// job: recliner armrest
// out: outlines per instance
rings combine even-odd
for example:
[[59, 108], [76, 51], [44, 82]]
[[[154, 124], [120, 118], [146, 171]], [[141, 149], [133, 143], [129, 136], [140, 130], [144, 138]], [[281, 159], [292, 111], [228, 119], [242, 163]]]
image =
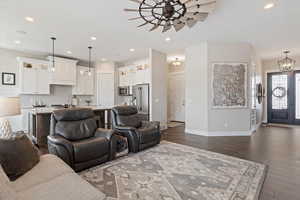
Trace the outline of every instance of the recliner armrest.
[[72, 143], [64, 138], [58, 135], [51, 135], [47, 137], [48, 141], [48, 146], [49, 152], [59, 157], [72, 167], [73, 167], [74, 161], [74, 151]]
[[160, 130], [160, 122], [158, 121], [142, 121], [142, 127], [154, 127]]
[[114, 132], [115, 131], [101, 128], [98, 128], [95, 133], [95, 137], [101, 137], [105, 138], [109, 141], [110, 141], [114, 133]]
[[115, 126], [114, 128], [121, 131], [123, 130], [126, 131], [134, 131], [137, 129], [133, 127], [123, 126]]
[[95, 133], [95, 137], [107, 138], [106, 139], [109, 144], [109, 160], [113, 160], [115, 158], [117, 146], [117, 139], [115, 135], [113, 130], [98, 128]]

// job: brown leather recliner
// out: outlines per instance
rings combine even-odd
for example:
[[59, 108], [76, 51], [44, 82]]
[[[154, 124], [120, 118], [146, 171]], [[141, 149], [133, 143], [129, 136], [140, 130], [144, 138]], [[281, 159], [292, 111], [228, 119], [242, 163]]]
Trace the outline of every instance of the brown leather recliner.
[[161, 135], [160, 126], [160, 122], [151, 122], [143, 120], [143, 115], [138, 114], [138, 109], [134, 106], [117, 106], [112, 109], [112, 122], [113, 128], [117, 134], [119, 134], [127, 138], [128, 142], [129, 152], [138, 152], [145, 149], [156, 145], [160, 143]]
[[48, 137], [48, 146], [49, 152], [58, 156], [76, 171], [79, 171], [105, 162], [114, 159], [116, 151], [116, 136], [114, 135], [112, 130], [100, 129], [97, 128], [96, 121], [94, 117], [94, 112], [90, 109], [66, 109], [64, 110], [58, 110], [53, 112], [51, 119], [50, 135]]

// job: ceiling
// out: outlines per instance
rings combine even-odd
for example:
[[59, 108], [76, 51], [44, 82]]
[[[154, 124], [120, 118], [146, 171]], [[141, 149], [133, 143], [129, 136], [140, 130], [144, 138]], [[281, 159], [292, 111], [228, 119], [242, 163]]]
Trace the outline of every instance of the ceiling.
[[[138, 13], [128, 13], [123, 11], [124, 8], [137, 8], [137, 4], [128, 0], [28, 0], [24, 1], [16, 0], [0, 0], [0, 47], [25, 51], [45, 53], [51, 53], [51, 44], [50, 37], [57, 36], [56, 49], [57, 54], [84, 59], [88, 59], [88, 46], [93, 45], [93, 60], [100, 60], [104, 58], [115, 61], [121, 61], [146, 56], [149, 48], [153, 48], [171, 54], [182, 52], [188, 46], [202, 41], [225, 42], [248, 42], [252, 44], [262, 58], [266, 59], [280, 56], [283, 49], [290, 49], [294, 55], [300, 53], [300, 0], [279, 0], [277, 5], [269, 10], [263, 10], [266, 0], [219, 0], [216, 11], [209, 16], [205, 22], [199, 23], [192, 29], [186, 27], [180, 32], [171, 31], [164, 34], [159, 31], [147, 32], [152, 27], [136, 28], [143, 21], [128, 21], [127, 18], [136, 17]], [[31, 23], [24, 20], [26, 16], [34, 17], [35, 21]], [[90, 36], [98, 37], [96, 41], [91, 41]], [[165, 41], [165, 37], [172, 37], [170, 42]], [[129, 48], [134, 48], [136, 52], [130, 52]], [[15, 44], [16, 40], [20, 40], [21, 44]], [[72, 55], [67, 54], [67, 51], [72, 51]]]

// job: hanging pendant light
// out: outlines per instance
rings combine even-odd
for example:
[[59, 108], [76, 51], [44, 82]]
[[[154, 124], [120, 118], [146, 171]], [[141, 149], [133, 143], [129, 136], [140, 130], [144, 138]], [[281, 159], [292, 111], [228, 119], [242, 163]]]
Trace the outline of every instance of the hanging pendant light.
[[54, 72], [55, 70], [55, 52], [54, 54], [55, 42], [56, 38], [55, 37], [51, 37], [52, 43], [52, 62], [51, 71]]
[[91, 53], [92, 47], [90, 46], [88, 47], [89, 51], [89, 66], [88, 75], [91, 76], [92, 75], [91, 68]]
[[285, 56], [286, 55], [284, 59], [278, 61], [279, 69], [282, 72], [289, 72], [294, 71], [295, 66], [296, 62], [296, 61], [288, 57], [288, 53], [289, 55], [290, 51], [284, 51]]
[[176, 58], [172, 63], [173, 66], [180, 66], [182, 64], [180, 60], [178, 59], [180, 58]]

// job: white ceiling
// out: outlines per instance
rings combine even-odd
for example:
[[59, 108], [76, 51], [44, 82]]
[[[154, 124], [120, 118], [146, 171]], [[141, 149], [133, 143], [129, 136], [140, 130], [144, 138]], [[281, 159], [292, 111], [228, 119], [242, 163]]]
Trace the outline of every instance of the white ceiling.
[[[152, 27], [136, 28], [142, 21], [128, 22], [127, 18], [136, 17], [137, 13], [127, 13], [122, 10], [126, 8], [136, 8], [138, 4], [125, 0], [18, 0], [0, 0], [0, 47], [20, 50], [46, 53], [51, 51], [51, 42], [49, 38], [53, 36], [57, 37], [56, 52], [61, 55], [70, 56], [66, 53], [67, 49], [73, 52], [72, 56], [83, 59], [88, 59], [88, 45], [94, 46], [93, 55], [94, 59], [106, 58], [116, 61], [126, 60], [147, 55], [148, 48], [154, 48], [170, 54], [181, 52], [188, 46], [202, 41], [227, 42], [250, 42], [257, 50], [258, 54], [265, 58], [279, 57], [283, 49], [289, 49], [295, 54], [300, 54], [300, 0], [279, 0], [278, 5], [272, 9], [265, 11], [263, 7], [266, 0], [219, 0], [216, 11], [203, 23], [199, 23], [192, 29], [185, 28], [179, 32], [171, 31], [164, 34], [158, 31], [147, 32]], [[27, 15], [35, 19], [35, 23], [30, 23], [24, 20]], [[165, 37], [172, 37], [172, 42], [165, 42]], [[91, 41], [90, 36], [97, 36], [97, 41]], [[133, 53], [128, 51], [131, 47], [137, 50]], [[15, 44], [14, 40], [20, 40], [21, 44]], [[16, 31], [24, 31], [28, 34], [21, 34]]]

